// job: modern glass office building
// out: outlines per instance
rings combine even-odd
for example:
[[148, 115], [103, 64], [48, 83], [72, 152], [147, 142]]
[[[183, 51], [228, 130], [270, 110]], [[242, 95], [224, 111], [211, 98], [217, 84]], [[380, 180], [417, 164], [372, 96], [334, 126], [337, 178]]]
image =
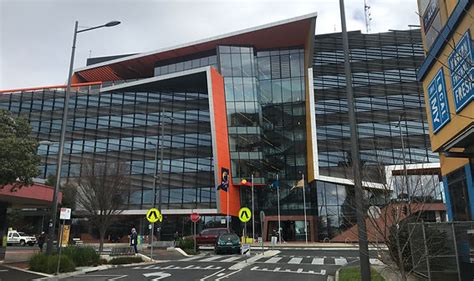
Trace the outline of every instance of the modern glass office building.
[[[124, 194], [125, 210], [121, 215], [129, 224], [132, 220], [143, 234], [149, 231], [143, 214], [153, 205], [153, 179], [156, 172], [163, 171], [156, 187], [161, 190], [161, 208], [165, 218], [161, 228], [162, 238], [171, 238], [176, 231], [184, 235], [190, 232], [189, 214], [196, 211], [202, 215], [200, 227], [226, 226], [226, 214], [231, 214], [231, 227], [240, 232], [242, 227], [236, 216], [241, 206], [252, 208], [252, 187], [240, 183], [242, 179], [253, 180], [255, 223], [260, 226], [259, 211], [266, 212], [263, 237], [268, 238], [277, 226], [277, 191], [269, 186], [278, 179], [283, 235], [288, 240], [305, 240], [302, 188], [293, 188], [298, 180], [304, 178], [309, 241], [330, 239], [353, 224], [353, 192], [349, 146], [350, 142], [341, 38], [339, 33], [314, 36], [316, 14], [300, 17], [175, 47], [142, 54], [89, 60], [89, 65], [75, 71], [73, 78], [75, 85], [69, 106], [70, 112], [65, 148], [63, 179], [72, 181], [81, 175], [81, 165], [85, 160], [102, 161], [120, 161], [127, 165], [131, 184], [129, 194]], [[375, 34], [349, 33], [359, 134], [366, 186], [374, 201], [381, 192], [386, 177], [376, 173], [382, 167], [401, 164], [404, 153], [407, 164], [438, 162], [437, 155], [431, 154], [421, 85], [416, 81], [415, 72], [424, 57], [419, 29]], [[36, 138], [54, 143], [40, 147], [42, 178], [55, 173], [64, 96], [64, 87], [45, 88], [5, 91], [0, 95], [0, 107], [29, 118]], [[223, 169], [230, 170], [229, 191], [217, 190]], [[162, 151], [164, 158], [155, 160], [155, 154]], [[404, 150], [399, 141], [404, 137]]]

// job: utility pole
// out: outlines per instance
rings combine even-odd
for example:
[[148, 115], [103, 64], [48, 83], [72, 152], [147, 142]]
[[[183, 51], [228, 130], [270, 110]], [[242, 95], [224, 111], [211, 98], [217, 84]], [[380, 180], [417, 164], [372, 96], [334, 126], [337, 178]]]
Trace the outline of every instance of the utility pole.
[[344, 56], [344, 64], [346, 80], [347, 99], [349, 115], [349, 119], [351, 135], [351, 153], [355, 191], [356, 209], [359, 240], [359, 246], [360, 268], [362, 281], [371, 281], [371, 276], [369, 259], [367, 235], [364, 214], [365, 207], [362, 188], [362, 182], [360, 172], [360, 161], [358, 135], [356, 125], [357, 121], [356, 119], [352, 83], [352, 75], [350, 63], [348, 37], [345, 18], [344, 0], [340, 0], [340, 11], [342, 32], [342, 36]]

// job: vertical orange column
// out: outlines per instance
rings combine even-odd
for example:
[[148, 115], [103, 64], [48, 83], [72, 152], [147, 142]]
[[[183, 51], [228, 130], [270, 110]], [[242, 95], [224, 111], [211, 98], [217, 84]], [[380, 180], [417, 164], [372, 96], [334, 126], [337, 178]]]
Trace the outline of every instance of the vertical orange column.
[[[229, 186], [228, 190], [229, 194], [229, 214], [236, 217], [240, 208], [240, 193], [238, 188], [232, 184], [232, 178], [229, 145], [228, 137], [227, 116], [224, 87], [224, 78], [211, 66], [211, 79], [212, 97], [214, 109], [214, 119], [216, 132], [217, 158], [219, 176], [221, 173], [221, 169], [225, 168], [230, 171], [229, 180]], [[218, 212], [224, 215], [227, 213], [227, 194], [224, 190], [219, 190], [220, 194], [220, 208]], [[218, 182], [221, 183], [221, 178], [218, 178]]]

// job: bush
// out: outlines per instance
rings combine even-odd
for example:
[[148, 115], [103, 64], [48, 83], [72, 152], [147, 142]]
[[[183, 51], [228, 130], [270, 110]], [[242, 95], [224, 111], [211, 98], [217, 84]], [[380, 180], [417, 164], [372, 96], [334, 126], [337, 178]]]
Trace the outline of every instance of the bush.
[[[58, 260], [58, 255], [48, 256], [44, 254], [36, 254], [31, 258], [29, 262], [29, 266], [30, 270], [50, 274], [52, 274], [56, 272]], [[75, 266], [73, 261], [67, 256], [62, 255], [60, 265], [59, 272], [63, 273], [64, 272], [70, 272], [75, 270]]]
[[142, 258], [138, 256], [133, 256], [135, 257], [121, 257], [115, 258], [109, 261], [108, 264], [118, 265], [119, 264], [126, 264], [135, 263], [139, 263], [143, 262], [143, 260]]
[[188, 254], [192, 254], [192, 255], [196, 254], [199, 250], [199, 245], [196, 245], [196, 250], [197, 252], [194, 251], [194, 239], [191, 237], [184, 237], [186, 238], [181, 238], [178, 240], [177, 241], [176, 246], [180, 248], [186, 252]]
[[91, 247], [68, 246], [62, 250], [62, 254], [69, 257], [73, 261], [76, 266], [95, 266], [99, 264], [100, 260], [100, 255]]

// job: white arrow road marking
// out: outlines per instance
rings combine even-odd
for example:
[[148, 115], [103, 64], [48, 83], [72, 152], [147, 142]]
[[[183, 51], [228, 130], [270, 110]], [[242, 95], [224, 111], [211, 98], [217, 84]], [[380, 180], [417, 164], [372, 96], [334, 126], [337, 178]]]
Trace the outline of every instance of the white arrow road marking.
[[158, 277], [153, 279], [150, 281], [155, 281], [166, 278], [170, 276], [171, 276], [171, 274], [164, 272], [152, 272], [154, 273], [150, 273], [142, 274], [146, 277], [156, 277], [154, 276]]

